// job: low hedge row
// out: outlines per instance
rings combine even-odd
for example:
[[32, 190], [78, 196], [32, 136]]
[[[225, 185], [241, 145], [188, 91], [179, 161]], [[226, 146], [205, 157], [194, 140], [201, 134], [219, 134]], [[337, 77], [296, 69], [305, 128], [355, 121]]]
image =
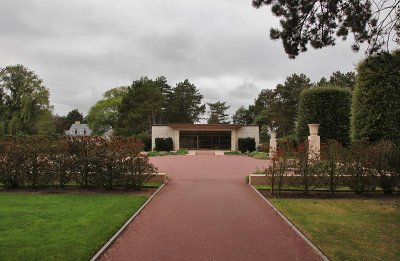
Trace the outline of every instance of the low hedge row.
[[166, 138], [156, 138], [155, 141], [155, 150], [158, 151], [168, 151], [166, 152], [172, 151], [174, 147], [173, 141], [174, 140], [170, 137]]
[[12, 188], [23, 186], [56, 186], [63, 187], [70, 183], [77, 184], [83, 187], [93, 187], [110, 188], [123, 186], [127, 188], [140, 189], [143, 183], [147, 181], [156, 170], [154, 166], [148, 162], [148, 157], [140, 154], [143, 144], [133, 138], [113, 137], [110, 141], [99, 137], [63, 137], [32, 136], [28, 137], [8, 137], [0, 140], [0, 183], [4, 186]]
[[249, 138], [250, 137], [246, 138], [239, 138], [238, 141], [238, 150], [242, 152], [242, 153], [247, 152], [252, 152], [256, 150], [256, 143], [254, 138]]
[[368, 191], [373, 191], [379, 188], [385, 193], [389, 194], [400, 189], [400, 148], [391, 142], [385, 141], [381, 141], [377, 143], [371, 143], [364, 141], [356, 141], [349, 147], [343, 147], [338, 141], [331, 141], [321, 147], [321, 156], [309, 158], [307, 143], [303, 143], [296, 147], [289, 142], [278, 148], [276, 155], [273, 159], [271, 164], [265, 171], [270, 185], [272, 185], [272, 194], [276, 188], [279, 192], [284, 187], [301, 187], [306, 193], [310, 190], [317, 188], [327, 188], [333, 192], [339, 187], [349, 187], [357, 193], [362, 193]]

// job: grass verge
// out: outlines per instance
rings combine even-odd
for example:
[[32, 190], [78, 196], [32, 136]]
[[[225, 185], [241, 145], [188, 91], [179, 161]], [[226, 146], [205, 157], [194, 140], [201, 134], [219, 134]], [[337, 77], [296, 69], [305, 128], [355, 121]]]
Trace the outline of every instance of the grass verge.
[[0, 193], [0, 260], [89, 260], [146, 201], [148, 196], [135, 196], [126, 194], [112, 195], [104, 195], [50, 194], [24, 194]]
[[248, 152], [243, 153], [239, 151], [227, 151], [223, 153], [225, 154], [223, 155], [239, 155], [252, 157], [258, 159], [267, 159], [269, 158], [268, 153], [258, 151]]
[[143, 183], [142, 186], [144, 188], [157, 188], [161, 187], [162, 183], [156, 182], [146, 182], [148, 183]]
[[162, 156], [173, 155], [185, 155], [189, 154], [189, 151], [186, 149], [180, 149], [176, 151], [169, 151], [171, 152], [163, 151], [151, 151], [146, 154], [150, 157]]
[[[284, 186], [283, 185], [282, 190], [287, 190], [304, 191], [304, 187], [300, 186]], [[254, 185], [254, 187], [258, 190], [271, 190], [271, 185]], [[335, 189], [335, 191], [353, 191], [350, 187], [346, 186], [340, 186]], [[317, 191], [329, 191], [331, 190], [325, 187], [321, 187], [319, 188], [313, 188], [310, 190]], [[277, 186], [275, 186], [274, 188], [276, 192], [277, 190]]]
[[400, 231], [400, 206], [398, 201], [394, 200], [336, 199], [285, 199], [278, 198], [269, 200], [289, 219], [332, 260], [399, 260], [400, 254], [400, 247], [399, 243]]

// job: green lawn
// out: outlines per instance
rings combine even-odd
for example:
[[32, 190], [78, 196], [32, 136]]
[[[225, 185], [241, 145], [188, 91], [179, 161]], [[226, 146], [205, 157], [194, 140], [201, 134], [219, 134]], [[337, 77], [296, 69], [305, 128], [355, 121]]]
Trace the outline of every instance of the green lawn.
[[400, 207], [399, 202], [394, 200], [387, 201], [367, 199], [369, 200], [359, 199], [271, 199], [270, 201], [281, 211], [309, 238], [332, 260], [400, 260]]
[[146, 182], [148, 183], [143, 183], [142, 186], [144, 188], [157, 188], [161, 187], [162, 183], [158, 182]]
[[112, 236], [147, 200], [148, 196], [136, 196], [125, 194], [98, 194], [88, 195], [66, 194], [26, 194], [0, 193], [0, 260], [89, 260]]
[[[288, 186], [284, 185], [283, 187], [282, 185], [282, 190], [299, 190], [303, 191], [304, 189], [304, 187], [300, 186]], [[271, 185], [252, 185], [258, 190], [271, 190]], [[336, 188], [336, 191], [354, 191], [347, 186], [341, 186]], [[310, 191], [314, 190], [319, 191], [329, 191], [331, 190], [325, 187], [320, 187], [322, 188], [310, 188]], [[278, 188], [275, 184], [274, 191], [277, 192], [278, 190]]]

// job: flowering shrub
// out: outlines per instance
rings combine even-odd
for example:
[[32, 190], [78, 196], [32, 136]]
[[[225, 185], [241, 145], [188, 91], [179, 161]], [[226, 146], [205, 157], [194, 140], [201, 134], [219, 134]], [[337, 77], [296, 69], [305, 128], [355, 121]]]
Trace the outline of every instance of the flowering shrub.
[[400, 173], [400, 150], [394, 143], [386, 141], [381, 141], [377, 143], [371, 143], [363, 141], [354, 141], [351, 147], [343, 147], [338, 141], [329, 141], [321, 147], [321, 153], [319, 157], [309, 155], [308, 144], [302, 143], [295, 147], [290, 141], [283, 141], [278, 148], [276, 154], [270, 165], [265, 171], [267, 178], [271, 185], [271, 194], [277, 189], [279, 195], [283, 188], [295, 188], [298, 190], [302, 190], [306, 193], [311, 190], [318, 189], [325, 189], [334, 192], [340, 187], [348, 187], [357, 193], [361, 193], [371, 191], [375, 191], [378, 187], [385, 193], [390, 193], [399, 189]]
[[0, 183], [7, 187], [29, 186], [33, 187], [40, 186], [58, 186], [62, 187], [71, 182], [78, 184], [83, 187], [93, 187], [110, 188], [121, 186], [136, 189], [140, 189], [143, 183], [153, 175], [156, 171], [155, 167], [149, 163], [148, 157], [140, 154], [143, 144], [132, 138], [113, 137], [110, 141], [99, 137], [62, 137], [56, 138], [44, 136], [31, 136], [29, 137], [6, 137], [0, 141]]

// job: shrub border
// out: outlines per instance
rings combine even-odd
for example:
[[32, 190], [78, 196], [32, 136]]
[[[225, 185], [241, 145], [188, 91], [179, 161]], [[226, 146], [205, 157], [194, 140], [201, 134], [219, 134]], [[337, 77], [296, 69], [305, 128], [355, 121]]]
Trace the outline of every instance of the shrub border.
[[100, 258], [111, 246], [116, 240], [126, 229], [130, 224], [141, 212], [151, 201], [168, 182], [169, 180], [168, 178], [167, 181], [158, 188], [142, 206], [133, 214], [117, 232], [102, 246], [102, 248], [89, 260], [92, 261], [100, 260]]
[[280, 211], [265, 197], [254, 187], [250, 184], [247, 184], [271, 207], [287, 224], [288, 224], [291, 229], [303, 239], [316, 254], [320, 256], [322, 260], [326, 261], [330, 261], [330, 259], [323, 253], [321, 249], [320, 249], [309, 239]]

